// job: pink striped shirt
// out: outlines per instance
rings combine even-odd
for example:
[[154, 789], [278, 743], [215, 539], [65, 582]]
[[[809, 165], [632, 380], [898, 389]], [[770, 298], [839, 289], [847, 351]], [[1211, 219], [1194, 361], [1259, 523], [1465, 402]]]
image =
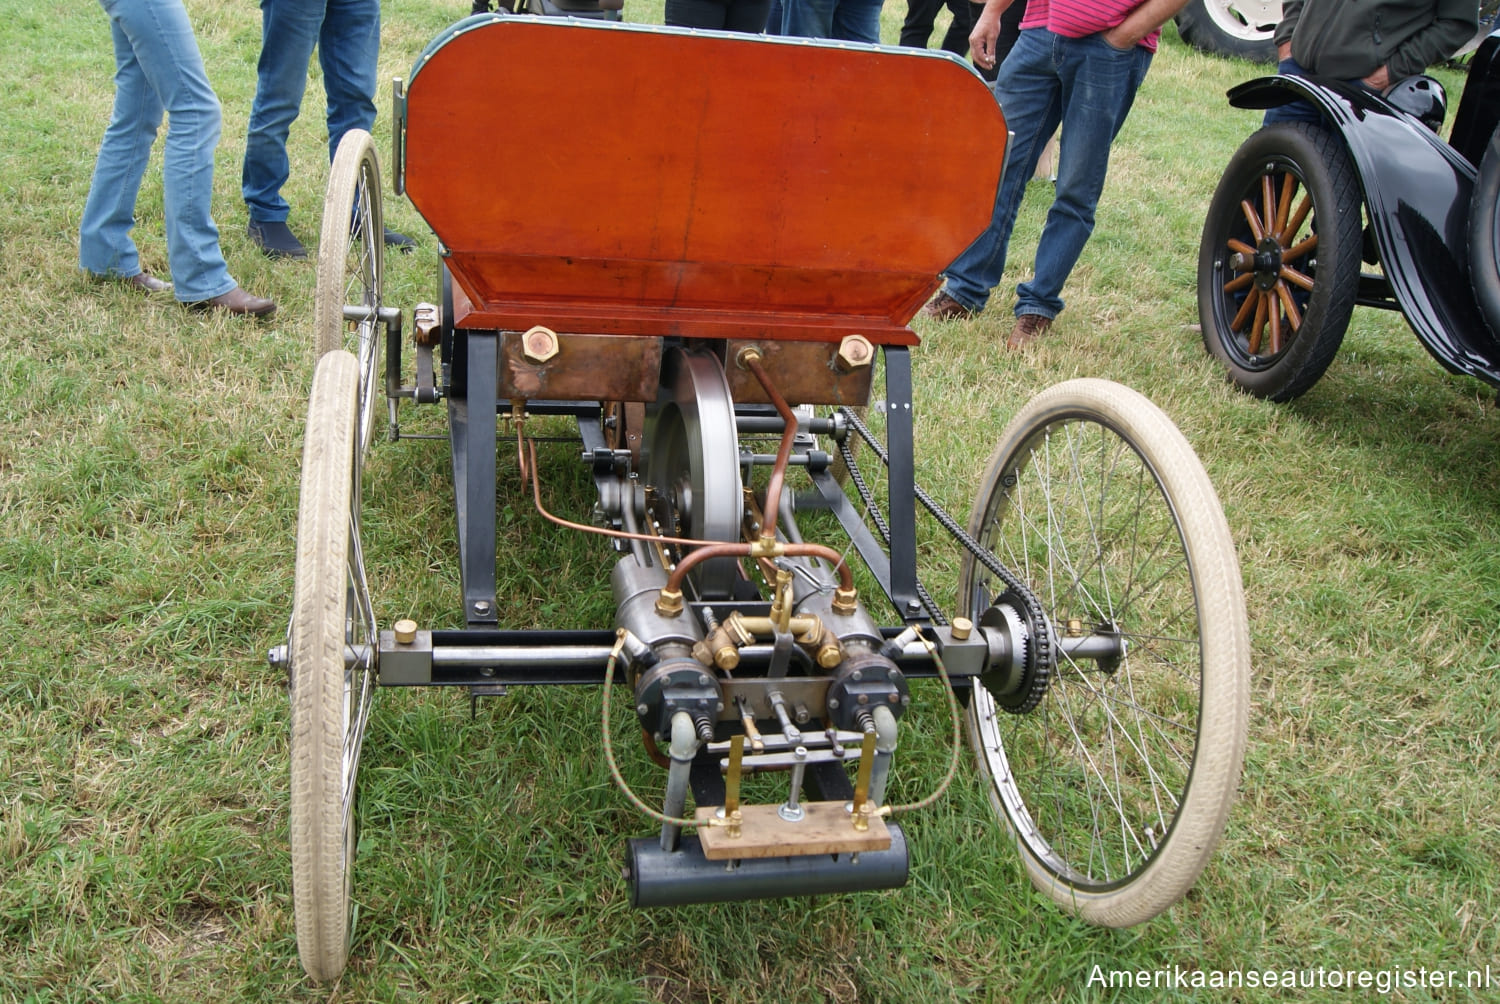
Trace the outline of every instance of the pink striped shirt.
[[[1083, 38], [1112, 28], [1120, 24], [1132, 10], [1141, 5], [1145, 0], [1029, 0], [1025, 14], [1019, 26], [1022, 30], [1033, 28], [1044, 28], [1056, 34], [1071, 38]], [[1158, 27], [1138, 42], [1152, 52], [1156, 51], [1160, 31]]]

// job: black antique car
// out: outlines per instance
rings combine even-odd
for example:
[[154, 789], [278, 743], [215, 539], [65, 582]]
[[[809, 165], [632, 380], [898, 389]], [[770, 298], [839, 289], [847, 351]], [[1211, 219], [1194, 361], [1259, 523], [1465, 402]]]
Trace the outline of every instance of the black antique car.
[[1473, 56], [1448, 143], [1438, 135], [1447, 102], [1439, 83], [1428, 77], [1408, 78], [1386, 97], [1338, 81], [1282, 76], [1254, 79], [1228, 91], [1231, 105], [1265, 109], [1303, 98], [1320, 110], [1322, 123], [1277, 123], [1253, 133], [1233, 155], [1211, 201], [1199, 249], [1198, 292], [1202, 334], [1207, 350], [1226, 364], [1232, 381], [1247, 392], [1281, 403], [1308, 391], [1332, 362], [1356, 305], [1401, 311], [1424, 346], [1443, 366], [1500, 388], [1500, 110], [1500, 34], [1499, 30], [1485, 39]]

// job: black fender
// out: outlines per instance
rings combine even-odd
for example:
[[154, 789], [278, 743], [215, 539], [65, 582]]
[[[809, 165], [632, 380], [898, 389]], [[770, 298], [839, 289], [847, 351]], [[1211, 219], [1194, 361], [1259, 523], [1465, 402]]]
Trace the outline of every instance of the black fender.
[[1435, 133], [1373, 93], [1343, 82], [1283, 75], [1252, 80], [1232, 88], [1227, 96], [1234, 107], [1265, 109], [1303, 98], [1319, 110], [1330, 127], [1342, 136], [1360, 180], [1381, 262], [1395, 300], [1423, 345], [1443, 367], [1500, 386], [1500, 343], [1488, 332], [1469, 281], [1467, 220], [1477, 172], [1475, 166], [1441, 140]]

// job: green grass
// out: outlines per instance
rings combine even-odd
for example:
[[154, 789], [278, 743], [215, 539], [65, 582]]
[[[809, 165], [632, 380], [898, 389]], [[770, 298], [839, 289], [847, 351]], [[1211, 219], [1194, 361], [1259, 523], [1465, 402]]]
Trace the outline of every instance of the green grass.
[[[214, 204], [235, 278], [282, 305], [267, 325], [196, 315], [77, 277], [76, 226], [112, 96], [109, 33], [98, 5], [0, 0], [0, 308], [0, 849], [0, 1000], [1030, 1001], [1116, 998], [1086, 984], [1092, 969], [1472, 968], [1500, 964], [1500, 792], [1490, 754], [1498, 742], [1500, 434], [1489, 389], [1437, 367], [1398, 317], [1361, 309], [1331, 370], [1303, 400], [1277, 408], [1233, 392], [1192, 331], [1197, 234], [1218, 173], [1257, 118], [1226, 107], [1222, 92], [1256, 68], [1198, 55], [1168, 34], [1116, 148], [1096, 232], [1067, 290], [1068, 309], [1037, 351], [1011, 356], [1001, 346], [1047, 200], [1036, 184], [1018, 224], [1011, 270], [988, 311], [973, 322], [922, 327], [916, 365], [919, 479], [962, 516], [998, 430], [1033, 392], [1075, 374], [1113, 377], [1150, 395], [1180, 423], [1216, 482], [1240, 551], [1254, 640], [1254, 700], [1243, 789], [1219, 852], [1193, 893], [1165, 916], [1135, 931], [1096, 930], [1064, 917], [1029, 890], [967, 763], [948, 798], [909, 822], [913, 878], [901, 892], [634, 913], [617, 874], [625, 838], [652, 830], [613, 790], [599, 752], [597, 691], [520, 691], [470, 712], [457, 694], [382, 692], [367, 740], [356, 895], [360, 911], [350, 968], [336, 990], [308, 984], [296, 960], [287, 859], [287, 696], [263, 654], [282, 639], [289, 610], [299, 448], [310, 370], [312, 266], [264, 261], [246, 241], [237, 179], [260, 35], [254, 5], [189, 4], [225, 117]], [[445, 445], [420, 441], [375, 447], [368, 468], [365, 529], [378, 617], [452, 626], [459, 610]], [[609, 623], [608, 551], [545, 527], [524, 500], [503, 492], [498, 531], [508, 624], [596, 628]], [[326, 167], [317, 69], [293, 136], [292, 225], [307, 239], [317, 234]], [[924, 795], [946, 765], [946, 712], [935, 689], [921, 689], [898, 765], [902, 796]], [[468, 3], [402, 0], [386, 5], [381, 78], [404, 75], [417, 52]], [[392, 260], [388, 299], [404, 308], [436, 296], [437, 245], [408, 204], [388, 198], [388, 221], [423, 238], [417, 255]], [[565, 446], [541, 459], [550, 500], [563, 513], [587, 513], [587, 480]], [[136, 234], [147, 266], [165, 272], [159, 152], [143, 188]], [[924, 528], [922, 559], [941, 598], [951, 601], [955, 548]], [[628, 776], [648, 794], [660, 780], [621, 729]], [[441, 432], [438, 409], [407, 414], [411, 429]], [[388, 150], [389, 94], [380, 95], [379, 149]], [[1414, 990], [1405, 999], [1465, 999], [1463, 993]], [[501, 484], [515, 486], [515, 460], [502, 450]], [[660, 20], [632, 0], [632, 20]]]

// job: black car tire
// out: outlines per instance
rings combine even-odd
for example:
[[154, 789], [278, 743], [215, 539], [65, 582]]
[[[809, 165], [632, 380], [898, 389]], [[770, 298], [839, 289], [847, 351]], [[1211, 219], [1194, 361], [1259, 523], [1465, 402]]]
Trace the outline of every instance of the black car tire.
[[1177, 31], [1183, 40], [1197, 49], [1214, 55], [1239, 58], [1262, 63], [1274, 63], [1277, 59], [1276, 47], [1272, 38], [1276, 24], [1273, 20], [1269, 24], [1251, 23], [1260, 19], [1253, 10], [1244, 8], [1234, 0], [1191, 0], [1176, 16]]
[[[1256, 396], [1280, 403], [1306, 392], [1331, 364], [1346, 331], [1358, 293], [1361, 247], [1361, 198], [1359, 181], [1340, 136], [1318, 125], [1300, 122], [1271, 125], [1252, 134], [1232, 157], [1211, 201], [1200, 246], [1198, 284], [1201, 330], [1206, 349], [1225, 364], [1235, 385]], [[1263, 226], [1260, 218], [1272, 219], [1273, 226]]]
[[1468, 241], [1470, 281], [1484, 317], [1492, 333], [1500, 337], [1500, 129], [1496, 130], [1486, 149], [1471, 198], [1468, 223]]

